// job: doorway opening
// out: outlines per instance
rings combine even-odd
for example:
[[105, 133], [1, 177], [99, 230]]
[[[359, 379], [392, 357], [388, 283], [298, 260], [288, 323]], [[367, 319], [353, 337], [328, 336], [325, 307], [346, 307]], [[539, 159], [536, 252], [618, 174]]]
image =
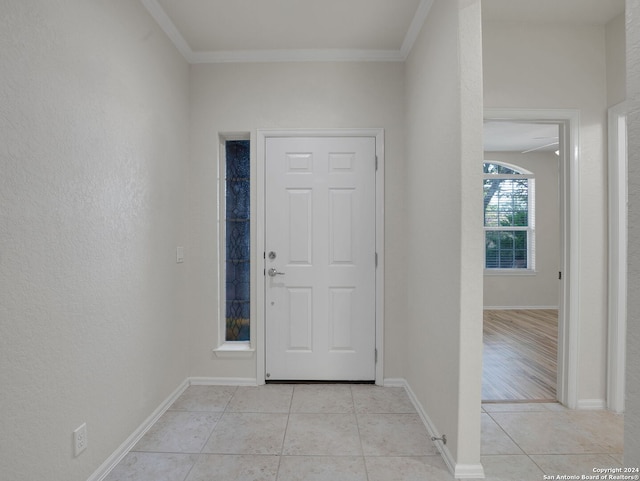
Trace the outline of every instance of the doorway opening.
[[536, 189], [535, 206], [535, 224], [531, 231], [529, 259], [533, 256], [535, 262], [527, 265], [528, 269], [485, 269], [484, 291], [485, 295], [483, 401], [506, 402], [558, 401], [571, 408], [576, 408], [577, 324], [578, 306], [576, 297], [578, 278], [576, 271], [579, 244], [571, 241], [577, 238], [578, 200], [578, 138], [579, 112], [571, 110], [504, 110], [486, 109], [485, 114], [485, 160], [495, 160], [517, 165], [535, 174]]

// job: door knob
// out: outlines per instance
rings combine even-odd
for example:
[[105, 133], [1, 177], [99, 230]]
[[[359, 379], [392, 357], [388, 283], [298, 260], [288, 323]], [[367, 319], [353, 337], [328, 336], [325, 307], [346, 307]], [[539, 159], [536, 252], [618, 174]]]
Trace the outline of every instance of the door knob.
[[286, 274], [284, 272], [280, 272], [275, 268], [270, 268], [267, 272], [270, 277], [274, 277], [278, 275], [282, 275]]

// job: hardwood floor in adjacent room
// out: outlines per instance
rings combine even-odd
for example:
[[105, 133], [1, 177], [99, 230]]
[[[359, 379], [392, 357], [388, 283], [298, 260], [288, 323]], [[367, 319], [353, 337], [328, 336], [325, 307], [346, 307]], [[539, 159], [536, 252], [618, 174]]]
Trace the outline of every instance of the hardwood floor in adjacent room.
[[558, 325], [558, 310], [484, 310], [484, 340], [482, 398], [484, 402], [545, 401], [556, 401]]

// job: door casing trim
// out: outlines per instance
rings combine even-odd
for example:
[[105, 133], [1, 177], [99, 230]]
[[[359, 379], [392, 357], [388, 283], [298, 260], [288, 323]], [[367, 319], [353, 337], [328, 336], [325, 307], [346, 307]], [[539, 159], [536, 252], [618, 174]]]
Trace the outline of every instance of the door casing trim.
[[[364, 128], [361, 129], [258, 129], [256, 133], [256, 200], [254, 211], [256, 222], [256, 250], [255, 259], [262, 259], [265, 251], [265, 199], [266, 191], [265, 180], [266, 142], [269, 137], [375, 137], [377, 164], [375, 180], [376, 253], [378, 261], [375, 276], [375, 323], [376, 353], [371, 354], [376, 356], [375, 373], [375, 384], [382, 385], [384, 381], [384, 270], [385, 263], [384, 234], [384, 173], [385, 169], [384, 128]], [[256, 351], [256, 377], [258, 385], [265, 384], [266, 361], [265, 290], [264, 262], [259, 262], [255, 272], [255, 292], [256, 306], [255, 339], [252, 343]]]
[[627, 209], [628, 195], [627, 188], [628, 180], [626, 123], [627, 103], [623, 102], [608, 109], [609, 153], [609, 282], [608, 301], [609, 305], [608, 336], [607, 406], [609, 410], [619, 413], [624, 412], [625, 402], [625, 378], [627, 307]]
[[571, 409], [578, 409], [578, 394], [580, 306], [580, 182], [580, 111], [575, 109], [504, 109], [484, 108], [484, 120], [504, 120], [538, 122], [559, 124], [563, 150], [561, 157], [561, 186], [560, 197], [562, 222], [561, 229], [561, 269], [563, 276], [560, 304], [558, 348], [558, 374], [557, 393], [558, 401]]

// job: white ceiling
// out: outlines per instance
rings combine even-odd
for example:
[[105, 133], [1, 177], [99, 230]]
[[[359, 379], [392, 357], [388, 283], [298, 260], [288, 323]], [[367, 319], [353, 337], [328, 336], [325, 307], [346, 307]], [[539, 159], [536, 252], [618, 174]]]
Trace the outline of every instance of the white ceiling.
[[[405, 61], [428, 14], [434, 0], [140, 0], [187, 60], [192, 63], [293, 61]], [[482, 0], [482, 20], [518, 22], [545, 22], [590, 25], [603, 25], [624, 12], [625, 0]], [[553, 142], [558, 130], [556, 125], [491, 122], [485, 124], [485, 151], [557, 150], [555, 146], [542, 147]]]
[[[434, 0], [140, 0], [190, 63], [248, 61], [370, 60], [384, 61], [403, 61], [408, 55]], [[604, 24], [624, 11], [624, 0], [482, 0], [483, 17], [488, 20], [531, 22], [563, 22], [575, 24]]]
[[401, 61], [405, 59], [427, 15], [433, 0], [140, 0], [187, 59], [192, 63], [243, 61], [320, 60], [360, 60]]
[[519, 152], [534, 151], [541, 152], [558, 150], [558, 146], [559, 128], [558, 124], [548, 123], [520, 122], [510, 121], [484, 121], [484, 151], [506, 151]]
[[384, 50], [399, 50], [420, 0], [321, 0], [237, 0], [233, 1], [219, 0], [157, 0], [194, 51], [280, 49], [333, 49], [338, 48]]

